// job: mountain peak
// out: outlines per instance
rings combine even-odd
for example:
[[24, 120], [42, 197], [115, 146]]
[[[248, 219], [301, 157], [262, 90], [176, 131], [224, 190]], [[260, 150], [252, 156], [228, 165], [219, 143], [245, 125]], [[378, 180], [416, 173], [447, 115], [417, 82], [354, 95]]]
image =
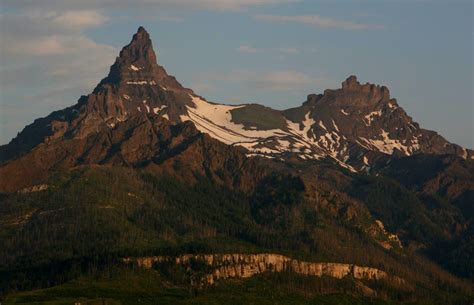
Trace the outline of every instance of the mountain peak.
[[135, 42], [137, 44], [146, 44], [144, 45], [151, 43], [150, 35], [149, 34], [145, 29], [144, 27], [140, 26], [137, 31], [133, 36], [132, 41], [131, 43]]
[[137, 34], [140, 33], [144, 33], [148, 34], [148, 33], [144, 27], [143, 26], [139, 26], [138, 31], [137, 29]]
[[167, 75], [164, 69], [158, 66], [156, 56], [150, 36], [144, 27], [140, 26], [135, 34], [129, 44], [122, 48], [115, 62], [111, 67], [109, 74], [101, 83], [119, 83], [122, 81], [126, 81], [133, 82], [144, 77], [150, 80], [154, 78], [161, 78]]
[[349, 90], [358, 89], [360, 85], [360, 84], [357, 79], [357, 76], [353, 75], [350, 75], [342, 84], [342, 89], [345, 90]]
[[141, 25], [133, 36], [132, 40], [128, 45], [124, 47], [120, 53], [120, 57], [126, 60], [131, 63], [139, 61], [144, 61], [150, 64], [156, 64], [156, 55], [153, 49], [152, 42], [148, 33]]
[[382, 86], [369, 83], [364, 84], [360, 84], [360, 83], [355, 75], [350, 75], [342, 84], [342, 91], [347, 91], [358, 92], [363, 94], [367, 94], [372, 97], [373, 101], [379, 102], [378, 101], [379, 98], [383, 98], [388, 101], [390, 98], [390, 94], [389, 90], [386, 86]]

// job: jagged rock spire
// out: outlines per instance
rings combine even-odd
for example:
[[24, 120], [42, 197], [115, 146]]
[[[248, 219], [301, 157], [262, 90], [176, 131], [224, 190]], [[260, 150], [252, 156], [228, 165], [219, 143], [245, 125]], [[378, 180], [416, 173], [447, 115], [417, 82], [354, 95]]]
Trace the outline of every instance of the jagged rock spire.
[[114, 64], [111, 66], [109, 74], [100, 84], [109, 83], [113, 83], [118, 84], [122, 82], [138, 80], [144, 78], [151, 80], [159, 81], [168, 75], [162, 66], [158, 66], [156, 56], [150, 36], [146, 30], [141, 25], [133, 36], [131, 42], [122, 49]]
[[342, 84], [342, 89], [345, 90], [351, 90], [359, 88], [360, 84], [358, 81], [356, 76], [354, 75], [350, 75]]
[[390, 94], [389, 89], [385, 86], [381, 86], [373, 84], [368, 83], [364, 84], [360, 84], [355, 75], [350, 75], [342, 84], [342, 92], [357, 92], [363, 94], [368, 94], [374, 102], [378, 102], [382, 98], [386, 100], [386, 101], [390, 100]]
[[124, 47], [120, 53], [119, 59], [121, 59], [130, 63], [135, 63], [139, 62], [145, 64], [156, 64], [156, 55], [153, 49], [152, 42], [148, 33], [141, 25], [137, 32], [133, 37], [131, 41], [128, 45]]

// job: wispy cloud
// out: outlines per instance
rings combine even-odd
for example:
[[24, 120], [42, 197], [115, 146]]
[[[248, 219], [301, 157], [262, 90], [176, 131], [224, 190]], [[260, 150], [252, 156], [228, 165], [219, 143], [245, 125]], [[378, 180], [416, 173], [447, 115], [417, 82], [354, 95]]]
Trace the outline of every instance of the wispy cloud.
[[279, 71], [269, 72], [254, 77], [250, 85], [254, 86], [258, 88], [276, 90], [289, 90], [298, 89], [312, 84], [316, 84], [320, 82], [323, 78], [314, 77], [298, 71], [288, 70]]
[[328, 17], [323, 17], [316, 15], [297, 15], [293, 16], [277, 15], [265, 15], [261, 14], [253, 16], [255, 19], [261, 21], [277, 23], [295, 23], [302, 24], [315, 27], [326, 28], [331, 28], [347, 30], [377, 30], [384, 29], [384, 26], [379, 24], [370, 24], [358, 23], [350, 21], [336, 19]]
[[86, 36], [85, 31], [89, 29], [98, 27], [106, 23], [108, 18], [99, 12], [92, 10], [62, 11], [42, 9], [18, 11], [1, 14], [0, 19], [2, 41], [7, 41], [2, 46], [0, 54], [0, 72], [2, 76], [0, 106], [0, 113], [4, 113], [10, 101], [22, 107], [28, 106], [29, 111], [17, 111], [14, 117], [0, 117], [9, 121], [3, 125], [8, 130], [0, 134], [0, 141], [7, 141], [9, 132], [13, 136], [18, 125], [24, 125], [30, 122], [39, 115], [47, 115], [49, 111], [74, 104], [80, 94], [89, 92], [101, 77], [105, 75], [118, 51], [115, 47], [97, 42]]
[[242, 45], [237, 48], [238, 53], [239, 52], [246, 53], [260, 53], [264, 52], [264, 49], [255, 48], [247, 45]]
[[[201, 81], [206, 81], [207, 84], [222, 82], [232, 83], [241, 86], [245, 88], [263, 90], [278, 91], [293, 90], [320, 84], [321, 82], [326, 81], [324, 77], [312, 76], [300, 71], [292, 70], [259, 71], [241, 69], [223, 73], [213, 73], [202, 75], [199, 77]], [[205, 89], [210, 89], [210, 87]]]
[[295, 47], [287, 47], [269, 48], [265, 48], [255, 47], [247, 45], [242, 45], [237, 48], [238, 53], [239, 52], [244, 53], [273, 53], [291, 55], [299, 54], [302, 50], [302, 49]]
[[277, 51], [281, 53], [290, 54], [296, 54], [300, 53], [300, 50], [298, 48], [292, 47], [288, 47], [284, 48], [278, 48]]
[[289, 3], [299, 2], [301, 0], [103, 0], [99, 1], [95, 0], [43, 0], [39, 1], [23, 0], [15, 0], [2, 2], [6, 7], [23, 8], [36, 8], [47, 7], [54, 8], [58, 10], [70, 9], [74, 10], [95, 9], [116, 9], [131, 8], [137, 10], [150, 10], [159, 11], [165, 9], [196, 10], [229, 11], [236, 11], [243, 10], [248, 8], [269, 5]]
[[252, 7], [276, 4], [290, 3], [299, 2], [299, 0], [202, 0], [198, 1], [194, 0], [155, 0], [156, 2], [160, 2], [170, 4], [170, 3], [176, 6], [192, 8], [196, 9], [215, 10], [220, 10], [233, 11], [245, 9]]
[[[1, 59], [4, 64], [3, 68], [7, 68], [14, 63], [36, 60], [36, 64], [44, 64], [46, 69], [55, 66], [53, 63], [59, 63], [62, 59], [69, 63], [84, 59], [97, 57], [105, 53], [110, 57], [116, 51], [114, 47], [94, 42], [83, 33], [88, 29], [98, 27], [107, 22], [108, 18], [99, 12], [91, 10], [67, 11], [34, 10], [21, 13], [13, 13], [0, 15], [0, 22], [6, 26], [2, 29], [2, 38], [9, 43], [5, 44], [2, 49], [3, 53]], [[40, 61], [34, 58], [60, 54], [61, 58], [52, 58], [51, 62], [45, 61]], [[21, 56], [29, 56], [24, 58]]]
[[172, 16], [168, 16], [164, 15], [158, 16], [155, 15], [155, 16], [153, 20], [166, 22], [179, 23], [183, 22], [185, 19], [182, 17]]
[[77, 11], [67, 10], [59, 13], [55, 12], [52, 12], [53, 16], [52, 21], [56, 25], [64, 27], [70, 27], [80, 29], [82, 29], [99, 26], [105, 23], [109, 18], [97, 11], [93, 10], [79, 10]]

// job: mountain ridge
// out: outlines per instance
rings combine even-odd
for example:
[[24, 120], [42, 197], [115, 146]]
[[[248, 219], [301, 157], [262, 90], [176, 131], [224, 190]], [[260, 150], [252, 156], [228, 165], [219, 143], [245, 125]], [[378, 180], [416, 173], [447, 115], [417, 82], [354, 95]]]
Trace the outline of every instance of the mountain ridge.
[[474, 159], [474, 152], [447, 141], [435, 132], [420, 128], [406, 113], [391, 96], [387, 87], [370, 84], [360, 84], [354, 75], [347, 78], [339, 89], [326, 89], [323, 94], [310, 94], [301, 106], [279, 111], [257, 104], [227, 105], [209, 102], [183, 86], [161, 66], [157, 64], [152, 42], [147, 31], [141, 26], [128, 45], [123, 48], [110, 69], [108, 76], [102, 79], [90, 95], [81, 97], [76, 105], [55, 112], [29, 125], [9, 143], [0, 147], [0, 162], [4, 163], [26, 153], [41, 143], [52, 143], [54, 139], [69, 138], [83, 138], [93, 133], [113, 128], [131, 117], [143, 115], [155, 115], [176, 124], [186, 121], [192, 121], [197, 129], [226, 144], [246, 148], [249, 157], [257, 155], [270, 158], [284, 159], [293, 156], [303, 160], [311, 159], [316, 160], [328, 158], [354, 172], [368, 170], [379, 161], [399, 156], [407, 156], [420, 153], [437, 154], [454, 154], [466, 159]]

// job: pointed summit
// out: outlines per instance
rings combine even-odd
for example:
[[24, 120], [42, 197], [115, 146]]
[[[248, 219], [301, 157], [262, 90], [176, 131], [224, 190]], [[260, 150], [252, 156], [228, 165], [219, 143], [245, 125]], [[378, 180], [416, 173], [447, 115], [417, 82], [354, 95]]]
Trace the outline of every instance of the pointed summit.
[[120, 58], [127, 62], [132, 63], [136, 62], [147, 63], [151, 65], [156, 64], [156, 57], [155, 53], [153, 49], [152, 42], [148, 33], [144, 28], [140, 26], [137, 32], [133, 37], [131, 41], [128, 45], [124, 47], [120, 53]]
[[[158, 64], [149, 33], [143, 27], [139, 27], [129, 44], [123, 47], [111, 68], [108, 76], [101, 81], [88, 98], [88, 107], [93, 111], [100, 109], [100, 116], [107, 119], [108, 124], [114, 125], [134, 115], [140, 116], [151, 113], [165, 115], [170, 120], [179, 120], [179, 116], [183, 114], [183, 105], [191, 102], [189, 94], [193, 93], [192, 90], [184, 88], [174, 77], [169, 75], [163, 67]], [[161, 110], [166, 108], [166, 112]]]
[[142, 78], [158, 81], [167, 75], [163, 68], [157, 64], [156, 54], [155, 53], [150, 36], [144, 27], [140, 26], [137, 31], [133, 36], [131, 42], [122, 49], [114, 64], [112, 65], [108, 77], [100, 83], [113, 83], [117, 84], [124, 81], [143, 81]]
[[[163, 86], [171, 90], [185, 90], [174, 77], [169, 75], [163, 67], [158, 64], [156, 56], [150, 36], [144, 27], [140, 26], [134, 35], [130, 43], [123, 48], [113, 64], [107, 77], [102, 80], [96, 90], [104, 84], [111, 84], [123, 86], [136, 85]], [[187, 92], [191, 92], [189, 89]]]
[[148, 33], [144, 27], [143, 26], [139, 26], [138, 31], [137, 29], [137, 34], [139, 34], [139, 33], [148, 35]]

